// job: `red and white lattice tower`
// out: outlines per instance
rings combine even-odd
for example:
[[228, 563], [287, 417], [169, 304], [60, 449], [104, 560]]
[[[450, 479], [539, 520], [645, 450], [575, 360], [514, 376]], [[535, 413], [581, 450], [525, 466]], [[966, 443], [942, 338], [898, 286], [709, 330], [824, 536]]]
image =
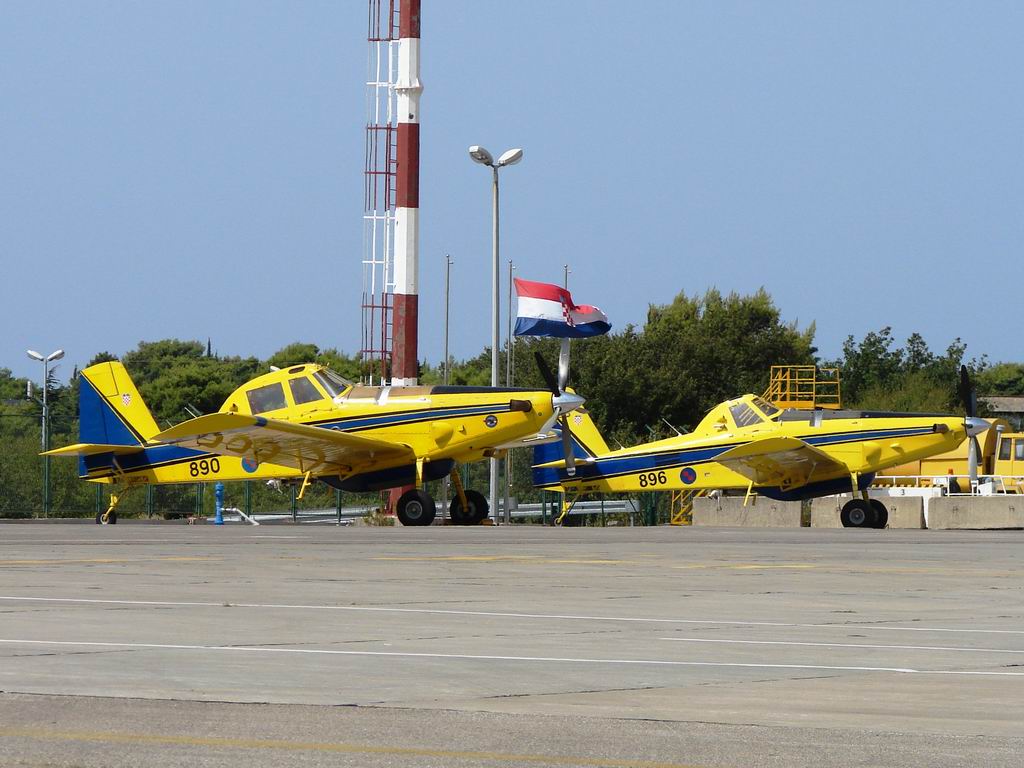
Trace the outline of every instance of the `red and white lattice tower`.
[[369, 0], [368, 33], [369, 50], [364, 182], [364, 241], [362, 309], [362, 356], [371, 383], [391, 381], [394, 385], [416, 384], [418, 362], [418, 285], [419, 98], [422, 88], [419, 79], [420, 0]]

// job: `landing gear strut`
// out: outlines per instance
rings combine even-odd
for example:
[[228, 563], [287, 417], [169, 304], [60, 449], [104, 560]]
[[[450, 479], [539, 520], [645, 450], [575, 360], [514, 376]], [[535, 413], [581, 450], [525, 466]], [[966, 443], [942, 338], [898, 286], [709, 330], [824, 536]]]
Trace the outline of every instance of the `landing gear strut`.
[[96, 514], [95, 523], [101, 525], [116, 524], [118, 519], [116, 509], [121, 496], [111, 492], [110, 499], [110, 503], [108, 509], [104, 512]]
[[[485, 496], [480, 492], [464, 489], [457, 471], [453, 469], [450, 476], [456, 494], [449, 504], [451, 523], [455, 525], [478, 525], [489, 515], [489, 505]], [[396, 515], [403, 526], [423, 526], [432, 524], [436, 515], [436, 505], [434, 499], [424, 490], [417, 488], [408, 491], [400, 496], [395, 506]], [[418, 470], [417, 478], [422, 484], [422, 472]]]
[[452, 499], [449, 508], [452, 523], [456, 525], [477, 525], [487, 517], [489, 512], [489, 505], [487, 499], [481, 492], [468, 490], [464, 492], [466, 500], [465, 507], [458, 495]]
[[451, 476], [456, 493], [449, 505], [449, 513], [453, 525], [478, 525], [489, 515], [489, 505], [485, 496], [480, 492], [464, 489], [457, 471], [453, 470]]

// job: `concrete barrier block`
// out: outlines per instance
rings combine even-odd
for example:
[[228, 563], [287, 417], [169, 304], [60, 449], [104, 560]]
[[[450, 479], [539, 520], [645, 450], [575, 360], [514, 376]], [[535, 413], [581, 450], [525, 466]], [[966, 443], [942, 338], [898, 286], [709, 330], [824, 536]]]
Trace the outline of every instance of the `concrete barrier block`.
[[759, 496], [744, 508], [743, 497], [725, 497], [714, 499], [701, 497], [694, 500], [692, 524], [696, 526], [763, 527], [801, 527], [801, 502], [779, 502]]
[[[925, 528], [925, 502], [921, 497], [909, 496], [875, 496], [871, 494], [871, 499], [877, 499], [884, 504], [889, 511], [889, 521], [887, 528]], [[839, 517], [840, 510], [852, 498], [848, 493], [840, 496], [827, 496], [811, 501], [811, 528], [842, 528], [843, 524]]]
[[889, 511], [888, 528], [924, 529], [924, 500], [920, 497], [907, 497], [894, 497], [880, 498]]
[[928, 519], [928, 527], [932, 529], [991, 529], [1024, 528], [1024, 498], [1013, 495], [1003, 496], [953, 496], [932, 499], [929, 504]]
[[[922, 498], [913, 496], [877, 496], [871, 495], [886, 506], [889, 514], [887, 528], [924, 529], [924, 506]], [[841, 507], [852, 498], [850, 494], [816, 498], [811, 501], [811, 527], [824, 527], [833, 528], [842, 527], [840, 513]]]
[[842, 527], [840, 516], [841, 505], [849, 499], [849, 494], [844, 497], [833, 496], [814, 498], [811, 502], [811, 509], [810, 526], [816, 528], [837, 528]]

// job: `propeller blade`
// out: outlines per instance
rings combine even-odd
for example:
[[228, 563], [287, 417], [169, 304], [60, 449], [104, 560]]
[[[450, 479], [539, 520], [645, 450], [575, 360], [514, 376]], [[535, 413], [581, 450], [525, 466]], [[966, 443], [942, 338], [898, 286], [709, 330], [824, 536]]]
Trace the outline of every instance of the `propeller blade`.
[[965, 410], [966, 416], [970, 418], [975, 416], [975, 399], [967, 367], [961, 364], [960, 371], [960, 380], [958, 390], [958, 396]]
[[539, 351], [535, 351], [535, 360], [540, 373], [546, 384], [556, 398], [561, 395], [561, 391], [553, 374], [550, 368]]
[[573, 449], [571, 432], [568, 419], [564, 414], [560, 419], [562, 431], [562, 444], [567, 474], [571, 477], [576, 474], [575, 458]]
[[570, 343], [570, 338], [563, 338], [561, 342], [558, 366], [558, 387], [560, 391], [564, 391], [567, 383], [569, 373]]
[[976, 436], [971, 436], [970, 441], [968, 455], [968, 469], [972, 494], [978, 483], [978, 458], [980, 455], [980, 448]]

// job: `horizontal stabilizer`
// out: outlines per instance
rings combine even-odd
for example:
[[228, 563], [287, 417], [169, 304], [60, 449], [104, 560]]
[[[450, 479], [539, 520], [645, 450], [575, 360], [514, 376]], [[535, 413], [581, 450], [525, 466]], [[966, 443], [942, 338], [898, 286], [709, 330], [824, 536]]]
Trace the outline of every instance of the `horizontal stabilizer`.
[[51, 450], [39, 455], [47, 456], [89, 456], [99, 454], [111, 453], [117, 455], [122, 455], [141, 452], [145, 448], [141, 445], [124, 445], [81, 443]]

